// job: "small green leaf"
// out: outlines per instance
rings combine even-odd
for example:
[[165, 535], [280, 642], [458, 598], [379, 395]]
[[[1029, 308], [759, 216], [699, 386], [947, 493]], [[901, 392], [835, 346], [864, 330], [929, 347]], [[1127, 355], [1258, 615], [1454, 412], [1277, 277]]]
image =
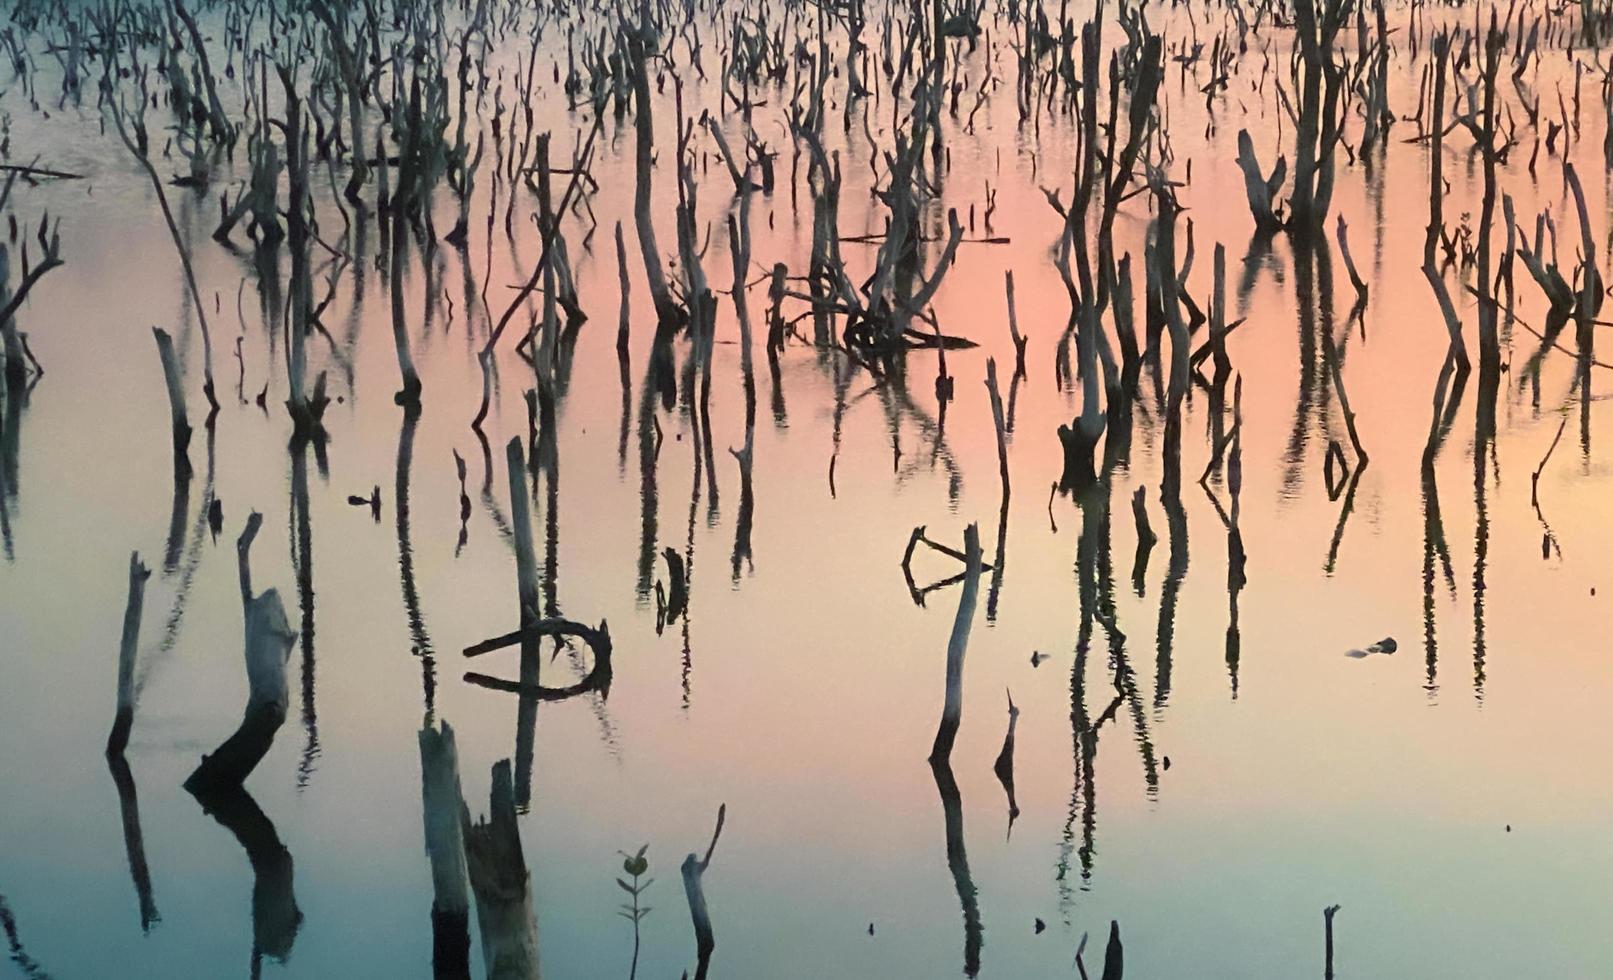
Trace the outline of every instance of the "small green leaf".
[[620, 878], [616, 878], [616, 882], [622, 889], [630, 894], [637, 894], [635, 888]]

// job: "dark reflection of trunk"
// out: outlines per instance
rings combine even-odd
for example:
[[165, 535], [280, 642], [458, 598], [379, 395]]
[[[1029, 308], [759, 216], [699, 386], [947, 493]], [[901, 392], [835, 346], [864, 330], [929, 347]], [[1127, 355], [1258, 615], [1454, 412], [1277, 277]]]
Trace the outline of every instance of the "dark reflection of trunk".
[[[1235, 421], [1227, 449], [1226, 482], [1231, 504], [1226, 509], [1206, 485], [1205, 491], [1222, 522], [1227, 534], [1227, 565], [1228, 625], [1226, 631], [1225, 656], [1232, 698], [1236, 699], [1238, 694], [1241, 635], [1239, 616], [1239, 599], [1246, 580], [1245, 570], [1246, 558], [1239, 521], [1242, 477], [1241, 446], [1241, 426]], [[1234, 410], [1240, 420], [1242, 411]]]
[[139, 905], [142, 931], [147, 932], [161, 919], [153, 895], [149, 870], [146, 859], [140, 820], [135, 782], [126, 760], [119, 754], [108, 757], [108, 765], [118, 792], [123, 833], [130, 873], [136, 892]]
[[1423, 533], [1424, 566], [1423, 571], [1423, 602], [1426, 672], [1425, 689], [1430, 696], [1437, 692], [1437, 664], [1438, 660], [1435, 607], [1436, 558], [1442, 563], [1447, 584], [1454, 595], [1455, 583], [1439, 505], [1435, 464], [1444, 440], [1453, 422], [1461, 400], [1467, 376], [1467, 369], [1457, 370], [1454, 358], [1448, 355], [1436, 382], [1431, 423], [1420, 466], [1424, 524]]
[[998, 602], [1006, 560], [1006, 547], [1010, 498], [1009, 494], [1005, 491], [1001, 501], [997, 534], [997, 546], [992, 565], [992, 570], [987, 599], [987, 619], [990, 624], [996, 622]]
[[1297, 317], [1298, 321], [1299, 383], [1293, 424], [1284, 454], [1283, 488], [1291, 493], [1299, 488], [1312, 427], [1314, 423], [1312, 416], [1318, 410], [1317, 393], [1320, 388], [1325, 399], [1325, 387], [1321, 383], [1321, 364], [1318, 356], [1317, 289], [1317, 265], [1315, 252], [1309, 245], [1296, 242], [1293, 251]]
[[1092, 630], [1091, 614], [1083, 614], [1078, 635], [1075, 660], [1071, 675], [1071, 717], [1074, 771], [1072, 794], [1063, 833], [1056, 875], [1061, 896], [1061, 904], [1067, 908], [1070, 899], [1069, 858], [1073, 847], [1078, 862], [1081, 887], [1085, 888], [1091, 880], [1095, 851], [1096, 807], [1096, 759], [1099, 735], [1103, 726], [1114, 718], [1125, 699], [1123, 694], [1117, 693], [1095, 721], [1086, 706], [1086, 670]]
[[162, 568], [164, 576], [171, 575], [178, 569], [183, 549], [185, 522], [189, 510], [190, 484], [193, 475], [189, 466], [174, 468], [172, 502]]
[[1003, 745], [993, 767], [994, 773], [1003, 787], [1007, 797], [1008, 807], [1008, 832], [1011, 836], [1012, 827], [1020, 812], [1017, 803], [1014, 778], [1014, 756], [1017, 722], [1019, 710], [1013, 703], [1010, 693], [1008, 701], [1009, 721]]
[[694, 540], [698, 507], [701, 497], [701, 483], [704, 460], [698, 435], [691, 441], [694, 460], [684, 559], [684, 586], [686, 595], [681, 615], [682, 657], [681, 681], [682, 687], [682, 706], [686, 711], [691, 705], [692, 647], [690, 601], [692, 594], [694, 570]]
[[6, 387], [4, 408], [0, 415], [0, 543], [7, 561], [14, 560], [14, 544], [11, 518], [18, 499], [19, 485], [20, 430], [27, 403], [28, 387], [11, 383]]
[[[1096, 805], [1095, 771], [1099, 732], [1129, 699], [1150, 795], [1157, 788], [1157, 773], [1135, 677], [1123, 650], [1125, 638], [1115, 621], [1109, 517], [1109, 496], [1113, 478], [1112, 460], [1107, 453], [1102, 478], [1081, 496], [1082, 526], [1077, 545], [1077, 577], [1080, 612], [1075, 657], [1071, 675], [1071, 721], [1074, 769], [1072, 794], [1061, 845], [1057, 872], [1062, 904], [1069, 904], [1069, 855], [1074, 847], [1083, 888], [1090, 881], [1095, 853]], [[1094, 624], [1102, 624], [1108, 637], [1116, 695], [1095, 721], [1086, 706], [1086, 676]], [[1081, 826], [1076, 844], [1076, 823]]]
[[1161, 592], [1156, 640], [1156, 671], [1154, 705], [1162, 708], [1167, 702], [1170, 695], [1176, 608], [1182, 585], [1189, 566], [1189, 547], [1187, 517], [1179, 495], [1161, 487], [1161, 502], [1166, 518], [1169, 555], [1166, 576]]
[[[541, 427], [534, 458], [534, 500], [542, 491], [544, 526], [544, 547], [542, 588], [544, 617], [559, 618], [561, 614], [558, 598], [561, 565], [560, 554], [560, 469], [556, 398], [548, 393], [547, 384], [540, 376], [538, 398]], [[600, 729], [602, 741], [614, 752], [618, 744], [613, 722], [608, 713], [604, 696], [608, 688], [608, 679], [602, 688], [590, 687], [589, 703]], [[554, 640], [554, 657], [564, 651], [573, 670], [579, 677], [588, 678], [592, 673], [576, 645], [558, 635]]]
[[1158, 789], [1158, 769], [1143, 702], [1135, 673], [1125, 649], [1127, 637], [1119, 627], [1114, 599], [1111, 500], [1114, 472], [1114, 456], [1106, 450], [1100, 487], [1091, 494], [1091, 500], [1083, 503], [1083, 538], [1085, 546], [1078, 544], [1078, 558], [1083, 564], [1082, 576], [1088, 584], [1082, 590], [1084, 600], [1095, 604], [1095, 616], [1108, 638], [1110, 662], [1114, 668], [1117, 689], [1126, 700], [1133, 723], [1133, 731], [1144, 773], [1146, 791], [1152, 796]]
[[[308, 445], [294, 445], [291, 449], [291, 515], [293, 540], [292, 560], [296, 575], [300, 611], [301, 681], [301, 718], [305, 733], [305, 743], [298, 767], [298, 787], [305, 787], [310, 780], [320, 753], [316, 704], [315, 597], [313, 582], [313, 561], [307, 457]], [[322, 444], [313, 443], [315, 454], [323, 454]]]
[[673, 359], [670, 343], [658, 337], [652, 346], [646, 379], [641, 391], [637, 427], [640, 471], [641, 527], [635, 595], [640, 606], [647, 602], [651, 593], [658, 529], [658, 491], [657, 466], [662, 437], [657, 415], [657, 398], [661, 399], [663, 407], [670, 407], [675, 392]]
[[530, 691], [539, 685], [539, 666], [541, 662], [541, 642], [535, 638], [523, 638], [520, 645], [520, 681], [523, 688], [518, 697], [517, 724], [514, 769], [514, 783], [515, 801], [518, 812], [526, 813], [530, 807], [532, 774], [535, 749], [535, 735], [540, 699]]
[[736, 584], [739, 580], [742, 567], [748, 567], [752, 561], [752, 547], [751, 542], [754, 513], [754, 497], [751, 467], [748, 461], [741, 466], [740, 473], [741, 477], [740, 500], [736, 521], [734, 546], [731, 558], [731, 578]]
[[1478, 376], [1476, 429], [1473, 451], [1473, 481], [1475, 508], [1473, 594], [1473, 663], [1475, 696], [1482, 701], [1484, 692], [1486, 648], [1485, 600], [1489, 537], [1489, 522], [1487, 496], [1487, 472], [1495, 437], [1495, 415], [1500, 376], [1499, 365], [1481, 365]]
[[0, 895], [0, 931], [4, 932], [11, 960], [28, 980], [50, 980], [51, 974], [27, 953], [21, 938], [15, 915], [11, 910], [3, 895]]
[[295, 900], [293, 858], [277, 835], [276, 828], [247, 791], [238, 787], [215, 794], [200, 794], [197, 798], [204, 811], [233, 835], [246, 853], [254, 874], [252, 897], [253, 949], [252, 954], [253, 974], [257, 975], [263, 955], [284, 963], [290, 954], [303, 917]]
[[621, 393], [621, 408], [618, 447], [618, 475], [624, 474], [632, 415], [632, 389], [629, 364], [625, 351], [619, 362], [619, 369]]
[[969, 869], [965, 844], [961, 796], [949, 762], [944, 758], [932, 758], [930, 764], [941, 801], [944, 819], [947, 860], [961, 906], [964, 923], [964, 974], [969, 977], [977, 977], [980, 967], [980, 954], [983, 943], [983, 935], [977, 891]]
[[398, 560], [402, 595], [411, 638], [412, 652], [421, 662], [424, 709], [428, 716], [433, 713], [436, 684], [434, 651], [425, 625], [415, 580], [410, 529], [410, 489], [413, 447], [419, 414], [418, 406], [407, 406], [404, 411], [397, 450], [394, 504], [399, 556]]
[[215, 469], [216, 427], [208, 425], [205, 429], [207, 470], [202, 497], [191, 528], [190, 539], [180, 566], [173, 604], [164, 622], [156, 651], [151, 655], [141, 659], [135, 687], [137, 693], [144, 688], [152, 673], [169, 659], [180, 637], [195, 575], [199, 567], [203, 543], [207, 540], [208, 516], [214, 501]]
[[253, 265], [257, 276], [261, 319], [267, 339], [269, 356], [266, 360], [264, 382], [265, 388], [271, 387], [281, 361], [277, 355], [282, 324], [283, 286], [280, 275], [280, 252], [275, 248], [259, 246], [253, 249]]

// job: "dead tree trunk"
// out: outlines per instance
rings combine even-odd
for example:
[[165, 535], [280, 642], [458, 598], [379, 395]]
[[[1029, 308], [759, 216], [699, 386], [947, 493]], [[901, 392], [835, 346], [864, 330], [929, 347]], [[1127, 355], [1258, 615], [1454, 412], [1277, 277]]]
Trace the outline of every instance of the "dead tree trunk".
[[175, 475], [189, 475], [188, 446], [192, 431], [188, 419], [179, 366], [172, 339], [166, 331], [153, 326], [153, 333], [158, 350], [166, 386], [170, 408]]
[[510, 762], [507, 758], [493, 765], [489, 817], [473, 824], [463, 810], [462, 825], [465, 859], [470, 885], [474, 893], [483, 954], [489, 980], [539, 980], [538, 931], [532, 904], [530, 875], [525, 862], [517, 824], [514, 791]]
[[422, 773], [422, 792], [425, 845], [430, 862], [433, 882], [433, 975], [440, 980], [470, 978], [469, 941], [469, 886], [463, 838], [462, 815], [464, 808], [460, 787], [454, 730], [444, 721], [438, 729], [428, 723], [418, 734]]
[[249, 550], [262, 522], [261, 514], [253, 511], [237, 544], [238, 569], [245, 619], [245, 664], [250, 692], [241, 726], [210, 755], [206, 755], [184, 784], [187, 790], [199, 797], [222, 794], [239, 787], [271, 748], [273, 737], [285, 720], [289, 701], [285, 666], [297, 635], [290, 627], [279, 593], [272, 588], [254, 596], [251, 590]]
[[964, 531], [965, 575], [959, 605], [947, 649], [945, 695], [942, 715], [930, 756], [931, 764], [948, 762], [961, 720], [963, 694], [962, 687], [962, 673], [964, 660], [977, 602], [982, 563], [982, 555], [977, 524], [970, 523]]
[[713, 853], [725, 821], [726, 805], [722, 804], [719, 808], [714, 834], [703, 859], [698, 859], [694, 853], [688, 854], [681, 866], [681, 873], [697, 943], [697, 963], [695, 980], [705, 980], [709, 969], [710, 957], [716, 945], [703, 889], [703, 875], [709, 867]]
[[121, 756], [127, 745], [135, 707], [134, 672], [143, 607], [145, 585], [151, 572], [143, 565], [136, 551], [130, 557], [128, 598], [123, 624], [118, 665], [117, 704], [114, 722], [106, 748], [108, 758]]

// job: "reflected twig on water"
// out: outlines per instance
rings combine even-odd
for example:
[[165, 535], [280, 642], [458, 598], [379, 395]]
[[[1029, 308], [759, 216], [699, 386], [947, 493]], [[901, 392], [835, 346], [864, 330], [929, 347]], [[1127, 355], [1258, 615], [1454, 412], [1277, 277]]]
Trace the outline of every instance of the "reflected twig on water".
[[1016, 729], [1020, 710], [1013, 704], [1011, 692], [1008, 692], [1008, 726], [1003, 745], [993, 767], [994, 772], [1006, 793], [1008, 805], [1008, 824], [1005, 839], [1010, 838], [1014, 823], [1020, 812], [1016, 798], [1014, 782], [1014, 754]]
[[681, 665], [682, 708], [687, 712], [691, 702], [692, 651], [691, 645], [690, 598], [692, 594], [694, 570], [694, 542], [697, 512], [701, 494], [701, 482], [703, 459], [697, 423], [695, 437], [692, 441], [693, 459], [693, 484], [691, 490], [683, 568], [685, 591], [684, 607], [681, 611], [681, 634], [682, 640]]
[[50, 980], [51, 974], [37, 961], [28, 954], [21, 939], [20, 932], [16, 918], [3, 894], [0, 894], [0, 931], [4, 931], [11, 960], [28, 980]]
[[674, 397], [673, 372], [673, 357], [669, 339], [658, 337], [652, 346], [645, 380], [640, 393], [637, 424], [639, 456], [641, 516], [635, 597], [640, 608], [646, 604], [650, 598], [658, 532], [658, 458], [661, 441], [656, 413], [658, 395], [663, 409], [670, 408]]
[[1423, 599], [1426, 664], [1425, 689], [1431, 697], [1437, 693], [1437, 663], [1438, 659], [1434, 592], [1437, 558], [1442, 565], [1448, 587], [1454, 596], [1455, 586], [1454, 575], [1440, 511], [1435, 464], [1461, 400], [1469, 370], [1464, 363], [1459, 363], [1454, 350], [1446, 358], [1436, 381], [1431, 421], [1420, 468], [1424, 524], [1423, 541], [1424, 550]]
[[[410, 531], [410, 480], [414, 440], [419, 414], [418, 406], [406, 406], [400, 429], [396, 461], [394, 500], [399, 572], [403, 600], [413, 653], [421, 662], [423, 700], [426, 717], [431, 717], [435, 710], [436, 667], [433, 647], [425, 625], [414, 575], [414, 559]], [[461, 542], [464, 535], [462, 518]], [[458, 464], [463, 472], [463, 460]]]
[[1182, 585], [1189, 567], [1189, 545], [1187, 516], [1178, 493], [1162, 485], [1160, 492], [1161, 504], [1166, 516], [1168, 557], [1166, 576], [1161, 590], [1156, 638], [1156, 665], [1154, 707], [1161, 708], [1168, 702], [1171, 686], [1171, 681], [1176, 609]]
[[252, 964], [254, 976], [258, 975], [262, 956], [266, 955], [282, 963], [288, 959], [303, 918], [295, 898], [293, 857], [279, 838], [273, 823], [244, 788], [237, 786], [222, 791], [198, 793], [197, 798], [204, 811], [232, 834], [245, 852], [254, 874], [251, 904], [253, 932]]
[[1536, 470], [1531, 474], [1531, 505], [1543, 532], [1542, 553], [1543, 559], [1549, 558], [1554, 550], [1560, 560], [1562, 556], [1561, 549], [1557, 542], [1555, 534], [1544, 516], [1539, 502], [1538, 487], [1540, 478], [1564, 431], [1568, 420], [1565, 414], [1561, 422], [1554, 438]]
[[983, 945], [983, 930], [977, 891], [969, 867], [965, 843], [961, 795], [947, 757], [931, 757], [930, 765], [942, 806], [947, 862], [961, 907], [964, 924], [963, 974], [972, 978], [979, 974], [981, 949]]
[[1487, 493], [1488, 451], [1493, 445], [1495, 434], [1495, 406], [1499, 384], [1499, 367], [1481, 366], [1478, 385], [1478, 406], [1474, 447], [1472, 455], [1475, 510], [1473, 592], [1473, 664], [1475, 697], [1482, 702], [1484, 692], [1486, 648], [1485, 599], [1490, 527], [1489, 522]]
[[[296, 573], [300, 614], [301, 680], [301, 718], [305, 734], [304, 748], [298, 764], [297, 786], [305, 789], [311, 780], [320, 752], [316, 699], [315, 598], [313, 582], [313, 557], [307, 461], [307, 451], [310, 445], [317, 456], [323, 457], [323, 443], [317, 440], [291, 446], [290, 515], [292, 542], [291, 559]], [[320, 464], [322, 476], [326, 467]]]
[[135, 783], [127, 762], [122, 753], [107, 756], [108, 765], [118, 793], [122, 827], [127, 859], [139, 906], [142, 932], [149, 933], [153, 925], [161, 920], [153, 895], [150, 873], [146, 858]]
[[[1318, 306], [1320, 302], [1331, 319], [1331, 262], [1318, 262], [1317, 249], [1295, 241], [1293, 249], [1294, 275], [1298, 329], [1299, 377], [1293, 424], [1283, 456], [1282, 487], [1290, 495], [1296, 494], [1300, 486], [1308, 447], [1314, 425], [1326, 424], [1325, 403], [1329, 390], [1323, 382], [1323, 366], [1318, 356]], [[1319, 297], [1317, 287], [1318, 269], [1325, 265], [1325, 295]], [[1318, 405], [1318, 391], [1324, 401]]]
[[212, 508], [217, 502], [214, 486], [216, 427], [206, 427], [206, 449], [207, 471], [202, 499], [193, 523], [176, 584], [174, 602], [164, 622], [156, 650], [142, 659], [135, 686], [137, 698], [159, 668], [168, 662], [179, 639], [195, 576], [200, 564], [201, 547], [207, 536]]
[[31, 386], [6, 383], [4, 410], [0, 414], [0, 540], [6, 560], [10, 562], [15, 560], [12, 512], [18, 503], [20, 472], [20, 432]]

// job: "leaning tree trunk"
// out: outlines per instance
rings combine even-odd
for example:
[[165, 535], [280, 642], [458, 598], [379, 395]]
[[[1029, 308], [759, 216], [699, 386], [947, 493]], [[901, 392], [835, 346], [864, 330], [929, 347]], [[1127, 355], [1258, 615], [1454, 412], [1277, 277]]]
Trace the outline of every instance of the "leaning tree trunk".
[[291, 628], [281, 598], [274, 588], [254, 596], [251, 591], [249, 550], [263, 519], [256, 511], [250, 517], [237, 545], [240, 584], [245, 616], [245, 662], [250, 692], [240, 727], [211, 754], [205, 755], [184, 786], [195, 795], [221, 794], [240, 786], [270, 749], [275, 734], [286, 719], [289, 701], [285, 666], [297, 635]]

